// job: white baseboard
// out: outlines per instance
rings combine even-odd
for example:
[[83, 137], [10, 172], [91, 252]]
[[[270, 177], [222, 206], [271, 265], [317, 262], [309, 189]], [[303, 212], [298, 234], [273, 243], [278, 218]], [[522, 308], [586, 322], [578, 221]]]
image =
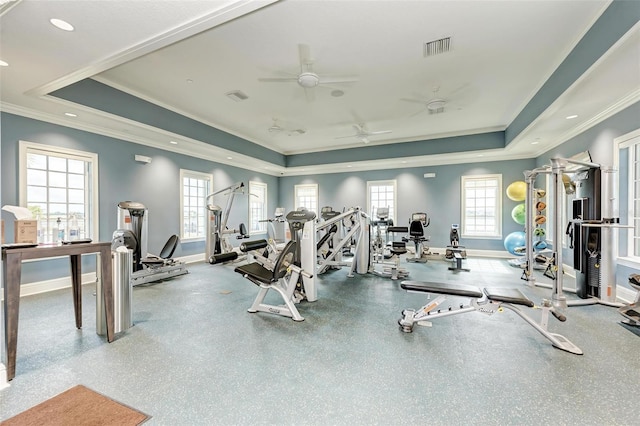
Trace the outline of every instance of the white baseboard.
[[7, 380], [6, 368], [4, 364], [0, 362], [0, 390], [1, 390], [10, 386], [8, 381]]
[[[20, 295], [21, 297], [33, 295], [72, 287], [71, 286], [71, 276], [67, 276], [55, 279], [22, 284], [20, 287]], [[200, 262], [205, 260], [205, 253], [175, 258], [175, 260], [181, 261], [187, 264], [192, 263]], [[95, 284], [97, 280], [96, 273], [94, 272], [82, 274], [82, 285]]]

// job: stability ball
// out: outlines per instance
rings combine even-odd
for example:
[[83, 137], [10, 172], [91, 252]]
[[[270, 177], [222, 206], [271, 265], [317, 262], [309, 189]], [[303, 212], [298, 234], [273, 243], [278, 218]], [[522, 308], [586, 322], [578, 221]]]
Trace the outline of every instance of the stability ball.
[[525, 224], [525, 205], [526, 204], [522, 203], [517, 205], [512, 209], [511, 215], [512, 219], [518, 224], [523, 225]]
[[526, 196], [526, 185], [524, 181], [515, 181], [508, 186], [506, 190], [506, 194], [508, 198], [514, 201], [524, 201]]
[[521, 231], [517, 231], [509, 234], [504, 240], [504, 247], [510, 254], [514, 255], [521, 256], [525, 254], [523, 248], [526, 244], [525, 236], [525, 232]]

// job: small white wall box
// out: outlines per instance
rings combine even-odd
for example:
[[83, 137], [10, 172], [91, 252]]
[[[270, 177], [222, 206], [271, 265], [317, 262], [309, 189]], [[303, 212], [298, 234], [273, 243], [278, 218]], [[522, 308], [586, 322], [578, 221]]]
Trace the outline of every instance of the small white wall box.
[[423, 177], [426, 178], [434, 178], [436, 177], [436, 173], [432, 173], [434, 172], [430, 173], [424, 173]]
[[151, 157], [149, 157], [141, 155], [135, 155], [135, 161], [147, 164], [151, 163], [152, 160]]

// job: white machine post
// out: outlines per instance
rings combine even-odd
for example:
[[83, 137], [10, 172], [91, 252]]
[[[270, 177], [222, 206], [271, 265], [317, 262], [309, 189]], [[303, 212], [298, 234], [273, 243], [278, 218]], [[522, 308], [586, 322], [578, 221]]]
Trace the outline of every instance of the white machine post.
[[602, 191], [601, 196], [602, 200], [601, 211], [601, 215], [603, 223], [601, 230], [601, 251], [600, 274], [600, 298], [602, 302], [611, 303], [616, 303], [616, 258], [615, 253], [618, 246], [618, 231], [613, 227], [619, 224], [619, 215], [617, 170], [612, 167], [601, 167], [601, 179]]
[[552, 300], [553, 306], [559, 309], [563, 309], [567, 307], [567, 300], [563, 293], [563, 265], [562, 242], [562, 231], [563, 227], [561, 210], [562, 202], [562, 195], [564, 186], [562, 176], [566, 168], [566, 163], [563, 159], [553, 158], [551, 162], [553, 182], [553, 196], [554, 218], [553, 241], [553, 249], [554, 265], [555, 271], [552, 289]]
[[307, 301], [312, 302], [317, 301], [317, 294], [315, 266], [317, 257], [316, 236], [316, 225], [315, 220], [310, 220], [303, 225], [302, 236], [299, 243], [300, 245], [301, 267], [303, 271], [307, 271], [309, 274], [301, 274]]

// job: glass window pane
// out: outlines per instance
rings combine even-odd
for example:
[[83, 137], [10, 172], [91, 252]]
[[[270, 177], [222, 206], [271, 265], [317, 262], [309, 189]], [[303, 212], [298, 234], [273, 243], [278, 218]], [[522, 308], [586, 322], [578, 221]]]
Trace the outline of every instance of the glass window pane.
[[53, 172], [49, 172], [48, 176], [49, 180], [48, 182], [49, 186], [64, 188], [67, 184], [67, 174], [65, 173]]
[[67, 170], [67, 162], [66, 158], [63, 158], [51, 156], [49, 158], [49, 170], [64, 172], [68, 171]]
[[68, 177], [68, 187], [71, 188], [77, 188], [79, 189], [84, 188], [85, 184], [85, 179], [84, 175], [73, 174], [69, 174]]
[[43, 155], [31, 153], [27, 153], [27, 158], [26, 165], [27, 163], [27, 168], [32, 169], [42, 169], [42, 170], [46, 169], [47, 161], [47, 156]]

